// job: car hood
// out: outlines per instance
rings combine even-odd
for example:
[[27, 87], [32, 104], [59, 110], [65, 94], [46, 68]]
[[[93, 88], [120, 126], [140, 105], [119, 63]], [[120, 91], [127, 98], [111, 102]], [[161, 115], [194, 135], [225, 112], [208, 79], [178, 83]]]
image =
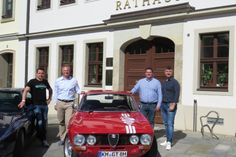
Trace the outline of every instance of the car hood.
[[7, 136], [8, 136], [8, 134], [10, 130], [10, 129], [14, 127], [13, 125], [16, 120], [20, 118], [20, 114], [18, 113], [1, 113], [0, 111], [0, 140], [1, 140]]
[[111, 133], [128, 134], [149, 133], [153, 133], [153, 130], [151, 126], [145, 117], [139, 112], [78, 112], [71, 118], [70, 123], [69, 130], [72, 131], [83, 134], [104, 134]]

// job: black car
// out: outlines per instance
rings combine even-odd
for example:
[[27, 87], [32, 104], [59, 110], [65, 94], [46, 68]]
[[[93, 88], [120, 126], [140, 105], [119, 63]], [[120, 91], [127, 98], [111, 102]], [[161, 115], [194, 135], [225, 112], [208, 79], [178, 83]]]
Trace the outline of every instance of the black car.
[[[22, 98], [22, 89], [1, 89], [0, 87], [0, 157], [12, 157], [10, 156], [18, 157], [23, 156], [24, 149], [26, 144], [34, 133], [34, 127], [33, 116], [32, 111], [31, 111], [27, 108], [27, 104], [26, 105], [23, 109], [19, 109], [18, 106]], [[30, 103], [31, 102], [26, 101], [26, 103]]]

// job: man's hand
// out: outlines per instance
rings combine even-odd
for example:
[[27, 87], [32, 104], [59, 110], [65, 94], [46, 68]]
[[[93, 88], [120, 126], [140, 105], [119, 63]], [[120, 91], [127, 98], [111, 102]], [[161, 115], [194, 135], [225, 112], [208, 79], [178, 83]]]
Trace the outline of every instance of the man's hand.
[[173, 111], [175, 109], [176, 103], [170, 103], [169, 110], [169, 111]]
[[19, 107], [20, 109], [23, 108], [24, 104], [25, 106], [25, 101], [22, 100], [18, 105], [18, 109]]
[[131, 94], [132, 95], [134, 94], [130, 91], [127, 91], [127, 93]]
[[57, 105], [54, 105], [54, 108], [57, 112]]
[[155, 111], [160, 111], [160, 106], [158, 104], [155, 109]]
[[51, 101], [51, 98], [47, 99], [46, 103], [48, 104], [46, 105], [49, 105]]

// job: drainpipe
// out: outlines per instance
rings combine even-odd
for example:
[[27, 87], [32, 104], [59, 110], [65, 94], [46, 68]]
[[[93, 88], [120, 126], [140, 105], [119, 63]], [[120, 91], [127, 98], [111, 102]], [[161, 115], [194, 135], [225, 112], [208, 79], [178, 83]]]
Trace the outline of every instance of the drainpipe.
[[193, 113], [193, 132], [196, 132], [197, 130], [197, 101], [198, 100], [194, 99]]
[[28, 62], [29, 46], [29, 37], [26, 36], [29, 34], [30, 22], [30, 0], [27, 0], [27, 5], [26, 20], [26, 33], [25, 48], [25, 84], [27, 83], [28, 79]]

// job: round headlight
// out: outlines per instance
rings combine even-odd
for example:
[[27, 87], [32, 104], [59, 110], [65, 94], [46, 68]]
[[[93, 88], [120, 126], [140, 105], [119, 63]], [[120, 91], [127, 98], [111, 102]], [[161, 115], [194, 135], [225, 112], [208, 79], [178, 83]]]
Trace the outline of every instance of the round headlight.
[[143, 134], [140, 138], [140, 141], [142, 145], [150, 145], [152, 141], [151, 140], [151, 136], [147, 134]]
[[85, 142], [85, 137], [82, 135], [77, 134], [77, 135], [74, 136], [74, 144], [80, 146], [82, 146]]
[[130, 136], [129, 140], [131, 144], [136, 145], [137, 145], [139, 141], [139, 137], [137, 135], [133, 135], [131, 136]]
[[87, 138], [87, 144], [92, 145], [94, 145], [96, 142], [96, 137], [92, 135], [89, 135]]

